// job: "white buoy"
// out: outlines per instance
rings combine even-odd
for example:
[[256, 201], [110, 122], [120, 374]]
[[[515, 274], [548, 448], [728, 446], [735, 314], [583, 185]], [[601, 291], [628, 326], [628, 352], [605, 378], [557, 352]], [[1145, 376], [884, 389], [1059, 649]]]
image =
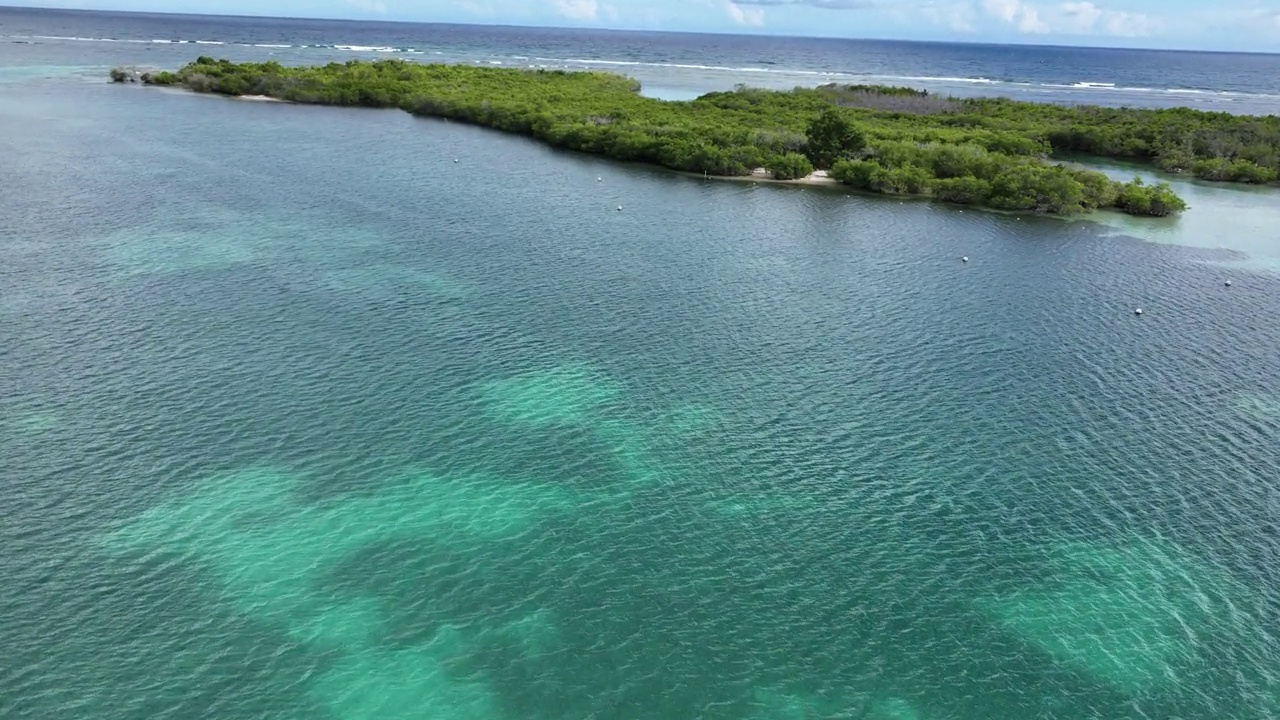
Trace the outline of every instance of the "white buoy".
[[1232, 281], [1228, 280], [1224, 282], [1226, 287], [1231, 287], [1232, 285]]
[[1134, 310], [1136, 316], [1137, 315], [1142, 315], [1144, 311], [1140, 308], [1138, 308]]
[[602, 182], [603, 180], [603, 178], [602, 177], [598, 177], [597, 180], [598, 182]]
[[623, 206], [619, 205], [617, 208], [617, 211], [621, 211], [623, 210]]
[[454, 159], [453, 161], [455, 164], [459, 163], [459, 161], [458, 159]]
[[970, 259], [966, 256], [965, 256], [961, 258], [962, 260], [962, 262], [967, 263], [969, 260]]

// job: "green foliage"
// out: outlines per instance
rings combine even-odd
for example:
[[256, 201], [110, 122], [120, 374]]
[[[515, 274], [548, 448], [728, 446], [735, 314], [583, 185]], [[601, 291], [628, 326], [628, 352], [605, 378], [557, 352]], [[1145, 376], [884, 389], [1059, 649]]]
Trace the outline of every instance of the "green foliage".
[[1101, 173], [1085, 170], [1077, 170], [1071, 173], [1075, 180], [1080, 184], [1083, 195], [1082, 205], [1086, 209], [1114, 207], [1122, 185], [1111, 180]]
[[992, 181], [992, 191], [989, 202], [994, 207], [1012, 210], [1030, 210], [1059, 214], [1075, 213], [1085, 209], [1085, 196], [1083, 186], [1063, 167], [1021, 163], [1008, 166]]
[[808, 140], [805, 150], [806, 154], [816, 167], [829, 168], [839, 159], [851, 156], [866, 147], [866, 137], [846, 113], [836, 108], [828, 107], [809, 123], [806, 130]]
[[927, 91], [901, 87], [894, 87], [859, 85], [843, 86], [829, 85], [819, 89], [833, 105], [849, 108], [863, 108], [900, 113], [923, 115], [958, 112], [964, 107], [961, 102], [953, 98], [931, 96]]
[[1245, 159], [1230, 160], [1225, 158], [1198, 159], [1191, 163], [1190, 167], [1193, 174], [1198, 178], [1214, 181], [1260, 184], [1272, 182], [1277, 179], [1277, 171], [1270, 168], [1264, 167]]
[[159, 73], [147, 75], [144, 80], [147, 84], [163, 86], [178, 84], [179, 80], [176, 74], [169, 71], [163, 71]]
[[937, 199], [958, 204], [973, 205], [986, 205], [992, 193], [991, 184], [987, 181], [974, 177], [954, 177], [935, 180], [932, 185], [933, 196]]
[[861, 190], [870, 190], [872, 186], [872, 181], [877, 172], [881, 172], [884, 168], [875, 161], [863, 160], [853, 160], [845, 159], [836, 162], [831, 171], [831, 176], [841, 183]]
[[[1101, 153], [1152, 153], [1155, 147], [1183, 148], [1193, 160], [1205, 159], [1204, 148], [1237, 147], [1204, 130], [1237, 121], [1184, 110], [1190, 130], [1165, 145], [1140, 122], [1114, 121], [1130, 135], [1112, 137], [1113, 127], [1092, 122], [1157, 111], [1103, 111], [996, 100], [956, 100], [909, 89], [863, 86], [769, 91], [742, 87], [684, 102], [667, 102], [641, 96], [636, 81], [613, 74], [421, 64], [399, 60], [353, 61], [310, 67], [285, 67], [276, 62], [240, 63], [202, 57], [178, 71], [146, 75], [144, 82], [228, 95], [259, 94], [299, 103], [403, 109], [417, 115], [450, 119], [528, 136], [557, 147], [687, 171], [726, 176], [747, 175], [764, 166], [778, 178], [802, 178], [816, 167], [829, 168], [838, 182], [874, 192], [930, 196], [952, 202], [1063, 214], [1110, 206], [1144, 214], [1179, 208], [1177, 196], [1148, 187], [1122, 194], [1118, 185], [1100, 174], [1048, 165], [1044, 159], [1050, 152], [1088, 143]], [[1262, 178], [1277, 152], [1268, 145], [1270, 120], [1262, 119], [1238, 144], [1240, 158], [1231, 158], [1231, 179]]]
[[1056, 152], [1073, 152], [1110, 158], [1154, 161], [1161, 169], [1172, 172], [1191, 172], [1201, 178], [1235, 182], [1270, 182], [1280, 176], [1280, 116], [1259, 117], [1200, 111], [1187, 108], [1146, 109], [1048, 105], [999, 99], [964, 99], [965, 109], [949, 120], [954, 123], [980, 121], [985, 128], [1012, 130], [1023, 136], [1041, 135]]
[[928, 163], [935, 177], [942, 179], [962, 178], [970, 176], [989, 179], [994, 176], [998, 163], [984, 147], [970, 144], [958, 145], [933, 145], [928, 154]]
[[1120, 186], [1115, 204], [1120, 209], [1130, 214], [1162, 217], [1186, 210], [1186, 203], [1175, 194], [1167, 183], [1160, 183], [1150, 186], [1146, 185], [1138, 176], [1131, 181]]
[[876, 169], [870, 180], [870, 190], [886, 194], [900, 194], [921, 195], [928, 194], [933, 177], [928, 171], [920, 167], [912, 165], [903, 165], [895, 167], [887, 168], [881, 167]]
[[1179, 144], [1161, 149], [1155, 158], [1157, 167], [1165, 172], [1180, 173], [1190, 170], [1198, 161], [1191, 147], [1186, 144]]
[[788, 153], [774, 158], [767, 166], [772, 173], [775, 179], [784, 180], [792, 180], [806, 177], [814, 171], [813, 166], [807, 156], [797, 153]]
[[1072, 214], [1104, 207], [1113, 207], [1119, 192], [1118, 184], [1097, 171], [1069, 169], [1063, 166], [1047, 164], [1033, 157], [995, 153], [974, 144], [949, 145], [940, 143], [919, 144], [885, 141], [870, 149], [870, 160], [837, 162], [832, 176], [844, 184], [861, 189], [890, 194], [927, 194], [937, 199], [962, 204], [981, 205], [1010, 210], [1032, 211], [1056, 214]]
[[[850, 92], [869, 92], [890, 97], [927, 97], [931, 94], [926, 90], [900, 86], [883, 86], [859, 84], [839, 87], [839, 90]], [[839, 86], [827, 85], [828, 90]]]

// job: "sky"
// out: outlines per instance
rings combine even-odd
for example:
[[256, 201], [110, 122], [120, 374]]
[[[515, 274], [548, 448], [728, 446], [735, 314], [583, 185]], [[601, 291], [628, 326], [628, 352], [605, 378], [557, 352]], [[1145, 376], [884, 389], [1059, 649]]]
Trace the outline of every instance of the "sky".
[[806, 36], [999, 42], [1280, 52], [1280, 0], [221, 0], [198, 3], [181, 0], [19, 0], [16, 4], [97, 9], [470, 23], [711, 32], [756, 33]]

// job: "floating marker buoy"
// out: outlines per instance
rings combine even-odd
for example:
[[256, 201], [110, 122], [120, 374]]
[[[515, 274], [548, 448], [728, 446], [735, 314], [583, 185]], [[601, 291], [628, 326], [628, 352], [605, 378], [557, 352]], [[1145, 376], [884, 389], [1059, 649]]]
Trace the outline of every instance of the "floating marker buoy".
[[619, 205], [617, 208], [617, 211], [621, 211], [623, 210], [623, 206]]
[[603, 180], [603, 178], [602, 177], [598, 177], [597, 180], [598, 182], [602, 182]]
[[1224, 282], [1226, 287], [1231, 287], [1232, 285], [1232, 281], [1228, 280]]
[[967, 263], [969, 260], [970, 259], [966, 256], [965, 256], [961, 258], [962, 260], [962, 262]]
[[1140, 308], [1138, 308], [1134, 310], [1135, 315], [1142, 315], [1144, 311]]
[[454, 159], [454, 161], [452, 161], [456, 164], [460, 162], [459, 161], [458, 159]]

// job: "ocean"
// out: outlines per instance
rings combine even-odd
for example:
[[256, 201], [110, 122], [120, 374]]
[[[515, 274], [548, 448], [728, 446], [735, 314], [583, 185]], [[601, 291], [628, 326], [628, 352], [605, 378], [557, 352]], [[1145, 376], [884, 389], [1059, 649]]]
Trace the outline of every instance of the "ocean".
[[276, 59], [289, 65], [390, 57], [421, 61], [473, 63], [515, 67], [611, 70], [638, 78], [650, 94], [668, 99], [686, 99], [739, 84], [781, 89], [834, 82], [904, 85], [961, 96], [1000, 94], [1027, 100], [1155, 107], [1175, 104], [1220, 111], [1265, 114], [1280, 112], [1280, 55], [999, 45], [957, 44], [566, 29], [130, 14], [0, 8], [0, 42], [27, 44], [0, 55], [6, 62], [59, 64], [72, 56], [85, 64], [121, 62], [162, 67], [182, 64], [202, 53], [238, 60]]
[[[105, 82], [111, 65], [176, 66], [200, 54], [300, 62], [391, 56], [469, 62], [624, 68], [667, 97], [754, 83], [886, 81], [1068, 101], [1142, 98], [1248, 111], [1280, 96], [1280, 57], [478, 28], [0, 10], [0, 628], [0, 718], [7, 720], [561, 720], [1121, 720], [1280, 719], [1280, 220], [1275, 191], [1178, 181], [1193, 205], [1182, 219], [1143, 221], [1106, 215], [1068, 222], [806, 188], [709, 181], [549, 149], [522, 138], [401, 113], [238, 101]], [[1107, 164], [1117, 176], [1148, 170]]]

